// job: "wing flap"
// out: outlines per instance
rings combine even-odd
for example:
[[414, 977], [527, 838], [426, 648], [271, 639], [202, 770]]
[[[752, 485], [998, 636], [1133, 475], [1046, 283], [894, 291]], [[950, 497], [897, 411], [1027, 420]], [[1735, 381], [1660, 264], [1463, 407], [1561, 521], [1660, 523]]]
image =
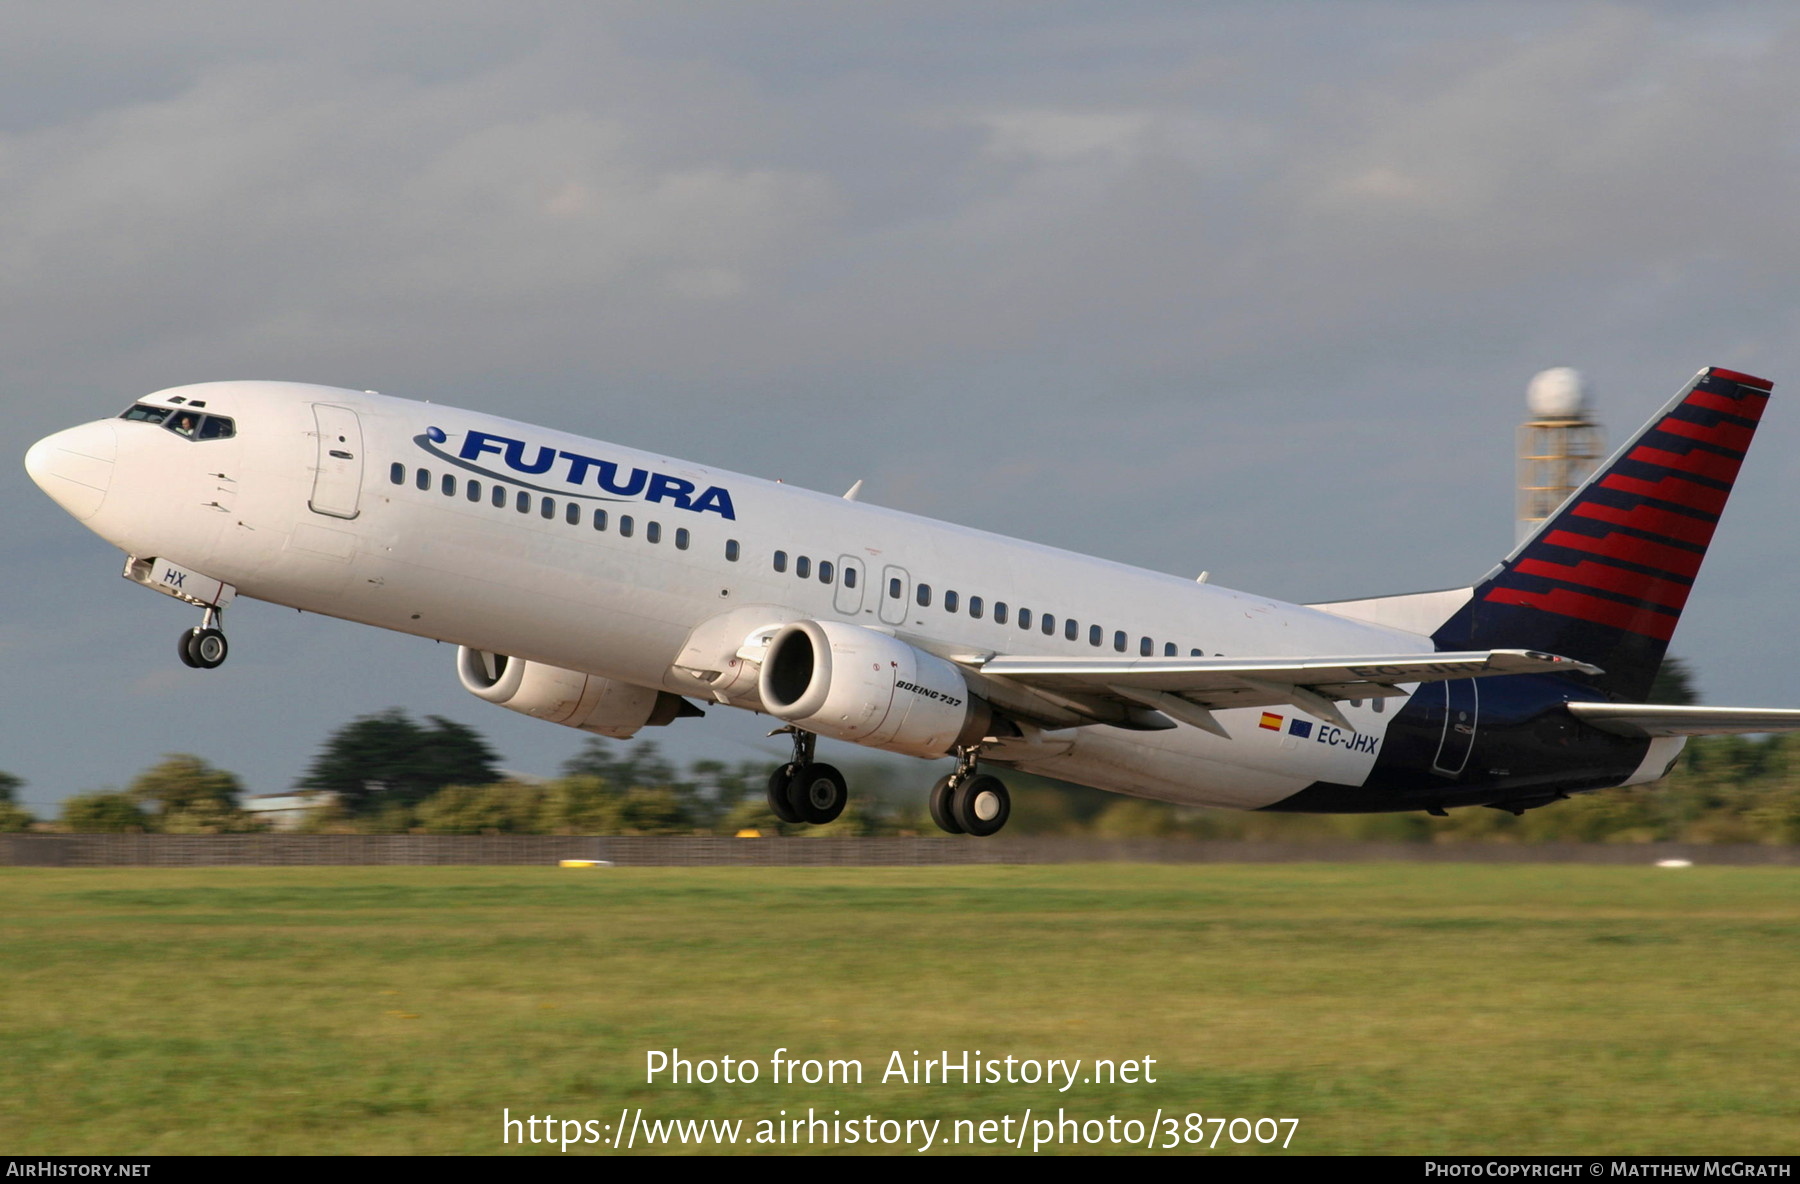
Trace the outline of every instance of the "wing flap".
[[1567, 709], [1579, 719], [1600, 730], [1633, 737], [1667, 737], [1800, 731], [1800, 710], [1781, 709], [1680, 706], [1668, 705], [1570, 702]]
[[1599, 673], [1598, 668], [1555, 655], [1519, 649], [1449, 653], [1253, 659], [1061, 657], [998, 656], [967, 661], [983, 678], [1029, 690], [1066, 706], [1072, 697], [1108, 700], [1151, 710], [1222, 736], [1227, 734], [1210, 713], [1215, 710], [1286, 704], [1354, 731], [1334, 704], [1340, 700], [1401, 695], [1400, 685], [1468, 678], [1535, 673]]
[[1522, 650], [1494, 650], [1474, 652], [1333, 657], [1248, 659], [1160, 658], [1120, 659], [1097, 657], [1050, 658], [998, 656], [977, 665], [983, 676], [1013, 679], [1050, 690], [1089, 691], [1115, 686], [1177, 694], [1215, 706], [1249, 706], [1280, 700], [1267, 697], [1269, 685], [1300, 686], [1338, 698], [1379, 697], [1404, 684], [1526, 673], [1599, 673], [1598, 668], [1554, 655]]

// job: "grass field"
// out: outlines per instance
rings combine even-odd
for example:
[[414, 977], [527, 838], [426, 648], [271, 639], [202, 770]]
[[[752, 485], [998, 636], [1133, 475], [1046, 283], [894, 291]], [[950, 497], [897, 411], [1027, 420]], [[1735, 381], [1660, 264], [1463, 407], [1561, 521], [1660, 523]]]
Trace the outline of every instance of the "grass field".
[[[622, 1107], [643, 1108], [645, 1118], [760, 1118], [815, 1109], [861, 1119], [942, 1118], [937, 1154], [955, 1121], [1064, 1110], [1072, 1117], [1187, 1115], [1298, 1118], [1291, 1150], [1309, 1153], [1800, 1153], [1800, 874], [1793, 870], [1436, 865], [1094, 866], [879, 869], [416, 869], [0, 870], [0, 1151], [17, 1154], [501, 1152], [501, 1111], [616, 1123]], [[1155, 1085], [881, 1084], [890, 1052], [1033, 1058], [1155, 1058]], [[686, 1058], [753, 1058], [757, 1084], [645, 1085], [646, 1051], [678, 1048]], [[795, 1057], [860, 1059], [861, 1087], [772, 1083], [768, 1058], [784, 1045]]]

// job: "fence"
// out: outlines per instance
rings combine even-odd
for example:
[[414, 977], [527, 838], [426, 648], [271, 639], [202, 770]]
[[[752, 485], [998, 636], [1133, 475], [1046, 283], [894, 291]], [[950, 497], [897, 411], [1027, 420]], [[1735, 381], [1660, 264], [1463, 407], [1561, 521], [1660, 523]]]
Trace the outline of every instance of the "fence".
[[29, 834], [0, 836], [0, 867], [109, 867], [552, 865], [563, 859], [604, 860], [624, 866], [900, 866], [1098, 862], [1191, 863], [1296, 862], [1437, 862], [1645, 864], [1683, 858], [1702, 865], [1800, 865], [1800, 848], [1750, 845], [1541, 843], [1537, 844], [1354, 842], [1289, 843], [1163, 839], [884, 837], [856, 838], [587, 837], [527, 835], [293, 835]]

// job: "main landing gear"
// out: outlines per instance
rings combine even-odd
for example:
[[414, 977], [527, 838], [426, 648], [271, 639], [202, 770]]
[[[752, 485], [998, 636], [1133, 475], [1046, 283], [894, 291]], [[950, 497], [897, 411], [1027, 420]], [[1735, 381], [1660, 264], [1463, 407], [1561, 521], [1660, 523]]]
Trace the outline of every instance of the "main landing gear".
[[209, 607], [205, 611], [202, 625], [183, 632], [178, 640], [178, 654], [182, 662], [190, 668], [213, 669], [223, 664], [229, 652], [227, 640], [219, 626], [220, 616], [218, 609]]
[[[824, 824], [839, 818], [847, 803], [847, 786], [843, 774], [835, 767], [814, 761], [817, 736], [788, 726], [771, 733], [792, 735], [793, 757], [770, 773], [767, 791], [768, 808], [785, 824]], [[935, 824], [947, 833], [986, 837], [1001, 831], [1010, 816], [1010, 795], [1004, 783], [997, 777], [977, 773], [979, 747], [959, 748], [957, 769], [937, 782], [928, 795], [928, 808]]]
[[1010, 816], [1010, 796], [1006, 786], [999, 778], [977, 772], [979, 749], [975, 747], [958, 748], [958, 765], [954, 771], [937, 782], [928, 794], [928, 809], [935, 824], [947, 833], [987, 837], [1001, 830]]
[[791, 727], [770, 734], [792, 734], [794, 747], [792, 759], [774, 770], [769, 777], [767, 798], [770, 809], [781, 821], [791, 824], [806, 823], [818, 825], [832, 822], [841, 815], [848, 801], [847, 783], [841, 772], [831, 765], [814, 762], [817, 736]]

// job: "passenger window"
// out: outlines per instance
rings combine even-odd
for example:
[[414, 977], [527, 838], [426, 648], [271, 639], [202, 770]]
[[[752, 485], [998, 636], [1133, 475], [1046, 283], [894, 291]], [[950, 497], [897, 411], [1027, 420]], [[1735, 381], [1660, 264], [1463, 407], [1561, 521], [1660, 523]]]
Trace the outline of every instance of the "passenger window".
[[846, 588], [854, 589], [857, 585], [857, 569], [852, 566], [846, 566], [843, 573], [843, 581]]
[[522, 490], [517, 492], [515, 502], [516, 511], [522, 514], [529, 513], [531, 506], [531, 494]]
[[548, 497], [541, 498], [540, 509], [540, 513], [541, 517], [547, 520], [554, 518], [556, 513], [556, 503], [552, 498]]
[[390, 467], [390, 482], [396, 485], [404, 485], [406, 476], [406, 467], [401, 462], [394, 462]]
[[1125, 631], [1115, 631], [1113, 639], [1113, 647], [1116, 652], [1124, 653], [1126, 649], [1127, 639]]
[[565, 515], [565, 522], [569, 525], [578, 525], [581, 518], [581, 506], [577, 503], [572, 501], [567, 504]]
[[1077, 640], [1079, 633], [1079, 627], [1077, 623], [1074, 619], [1069, 619], [1065, 621], [1064, 632], [1065, 638], [1071, 642]]
[[1375, 698], [1370, 705], [1375, 713], [1385, 713], [1385, 698]]
[[1006, 624], [1008, 619], [1008, 606], [1003, 602], [996, 602], [993, 611], [994, 615], [993, 619], [998, 624]]
[[788, 563], [788, 556], [786, 552], [778, 550], [774, 553], [773, 560], [773, 570], [778, 573], [782, 573], [786, 572]]
[[646, 541], [652, 544], [660, 543], [661, 537], [661, 527], [659, 522], [651, 521], [646, 524]]
[[930, 585], [921, 583], [917, 586], [915, 598], [918, 605], [924, 607], [929, 607], [932, 601], [932, 591]]
[[420, 468], [416, 470], [415, 479], [415, 485], [419, 490], [426, 491], [430, 489], [431, 485], [431, 473], [426, 469]]
[[902, 582], [898, 577], [891, 578], [888, 587], [888, 597], [894, 599], [899, 599], [902, 595]]
[[1091, 646], [1101, 646], [1103, 633], [1102, 628], [1098, 624], [1090, 626], [1089, 630], [1088, 641]]
[[953, 590], [949, 590], [944, 593], [943, 606], [946, 612], [955, 613], [958, 609], [960, 601], [959, 593]]
[[199, 435], [200, 440], [207, 440], [231, 438], [235, 435], [235, 426], [232, 420], [216, 416], [209, 416], [203, 421]]
[[1165, 643], [1163, 656], [1168, 657], [1173, 657], [1178, 656], [1178, 648], [1174, 642]]
[[1154, 651], [1154, 644], [1152, 639], [1146, 636], [1140, 638], [1139, 652], [1140, 656], [1147, 657], [1152, 656]]
[[678, 550], [688, 550], [690, 543], [690, 533], [687, 528], [678, 528], [675, 533], [675, 544]]
[[1191, 648], [1189, 657], [1203, 657], [1205, 656], [1202, 650], [1198, 648]]
[[820, 561], [818, 568], [818, 577], [821, 582], [827, 584], [833, 583], [835, 574], [835, 565], [829, 561]]
[[1032, 610], [1025, 608], [1021, 608], [1018, 613], [1017, 623], [1019, 628], [1023, 630], [1030, 630], [1032, 623]]
[[809, 557], [803, 555], [797, 557], [795, 561], [795, 575], [801, 579], [808, 579], [811, 575], [811, 561]]
[[602, 508], [595, 508], [593, 516], [593, 526], [596, 531], [606, 531], [608, 524], [608, 511]]
[[507, 499], [507, 489], [503, 486], [497, 485], [492, 489], [491, 503], [494, 508], [501, 508], [505, 506]]
[[632, 516], [626, 515], [622, 515], [619, 520], [618, 531], [621, 537], [627, 538], [632, 537], [634, 530], [634, 520]]
[[1046, 636], [1053, 636], [1056, 631], [1056, 619], [1052, 614], [1044, 613], [1041, 619], [1041, 632]]
[[445, 473], [440, 480], [440, 487], [441, 493], [445, 496], [454, 496], [456, 492], [456, 479], [453, 474]]
[[479, 502], [482, 497], [482, 486], [479, 481], [471, 479], [466, 483], [466, 493], [467, 499], [471, 502]]
[[969, 600], [969, 614], [972, 618], [981, 619], [984, 614], [984, 607], [983, 598], [978, 596], [971, 596]]
[[733, 562], [738, 562], [740, 555], [740, 546], [738, 540], [730, 539], [726, 541], [725, 554], [728, 561]]

